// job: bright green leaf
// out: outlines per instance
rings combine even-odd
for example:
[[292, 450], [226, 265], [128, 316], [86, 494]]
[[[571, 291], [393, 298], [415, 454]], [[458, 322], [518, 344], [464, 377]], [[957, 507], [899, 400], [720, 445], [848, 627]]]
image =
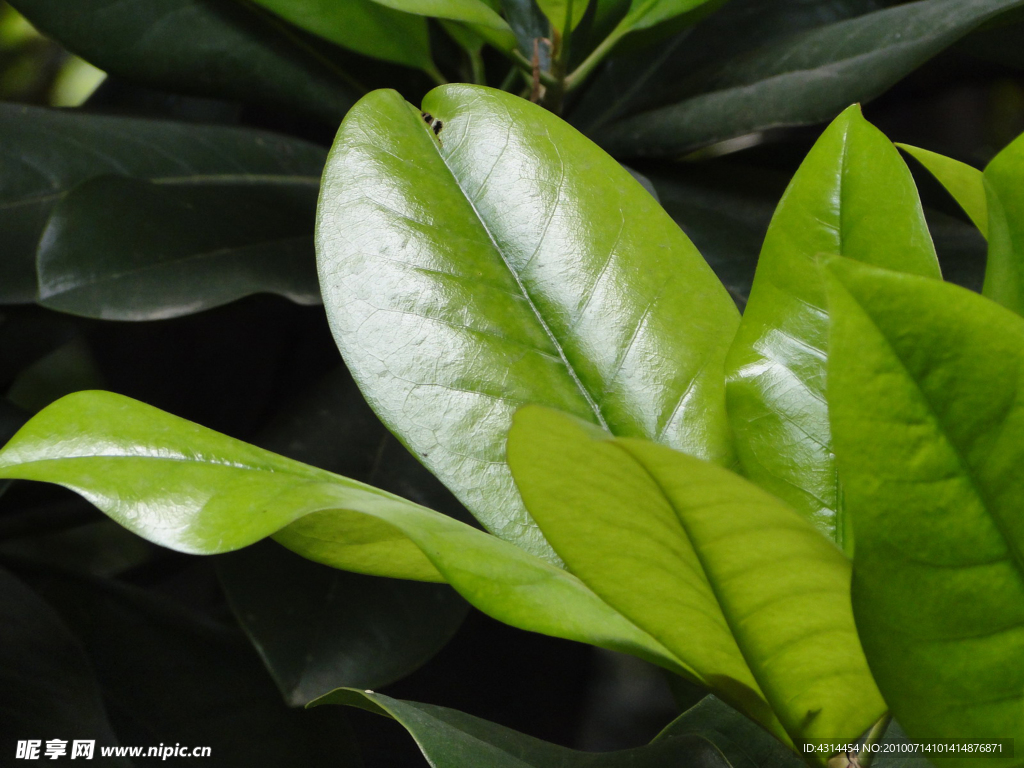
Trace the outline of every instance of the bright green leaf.
[[[848, 559], [797, 513], [767, 493], [721, 467], [644, 440], [612, 437], [594, 426], [544, 408], [528, 407], [517, 413], [508, 443], [509, 461], [526, 505], [567, 567], [604, 600], [658, 640], [696, 673], [698, 681], [782, 739], [855, 739], [883, 714], [886, 708], [873, 683], [857, 638], [849, 597], [851, 565]], [[857, 691], [857, 696], [839, 695], [838, 691]]]
[[987, 21], [1024, 4], [1024, 0], [921, 0], [885, 9], [787, 37], [727, 61], [713, 72], [701, 71], [696, 93], [680, 102], [622, 119], [592, 134], [608, 150], [621, 156], [674, 156], [703, 145], [774, 127], [808, 124], [828, 120], [852, 102], [869, 100], [878, 96], [910, 72]]
[[260, 5], [298, 26], [346, 48], [362, 54], [387, 61], [427, 70], [433, 69], [426, 19], [397, 11], [370, 0], [253, 0]]
[[318, 117], [326, 122], [336, 123], [359, 95], [359, 89], [325, 57], [267, 13], [239, 0], [152, 0], [127, 6], [120, 0], [78, 0], [74, 14], [69, 14], [65, 0], [16, 0], [11, 4], [41, 31], [102, 70], [130, 81], [170, 91], [265, 104]]
[[[829, 303], [832, 320], [828, 389], [838, 466], [857, 537], [852, 598], [858, 629], [872, 671], [892, 711], [913, 741], [935, 738], [1024, 739], [1024, 669], [1018, 662], [1024, 652], [1024, 529], [1019, 503], [1024, 494], [1024, 380], [1024, 319], [975, 293], [944, 283], [838, 260], [829, 264]], [[999, 765], [988, 758], [963, 758], [951, 765]]]
[[[37, 297], [36, 256], [40, 238], [53, 208], [68, 191], [92, 177], [115, 174], [172, 185], [177, 189], [219, 184], [278, 185], [282, 189], [316, 186], [327, 154], [313, 144], [260, 131], [154, 120], [103, 116], [0, 103], [0, 132], [3, 136], [5, 153], [0, 164], [0, 224], [5, 234], [4, 257], [0, 264], [0, 296], [4, 303], [29, 302]], [[244, 207], [233, 216], [244, 215]]]
[[396, 720], [409, 731], [431, 765], [447, 768], [623, 768], [731, 768], [714, 743], [703, 735], [687, 734], [659, 741], [644, 747], [608, 753], [591, 753], [577, 751], [543, 741], [455, 710], [432, 705], [398, 700], [377, 693], [342, 688], [313, 701], [310, 706], [333, 704], [356, 707]]
[[919, 161], [945, 188], [955, 199], [984, 236], [988, 237], [988, 208], [983, 173], [969, 165], [934, 152], [904, 144], [896, 144], [902, 149]]
[[842, 513], [825, 401], [828, 317], [824, 285], [816, 260], [823, 254], [839, 255], [890, 268], [940, 278], [938, 264], [914, 182], [906, 165], [888, 139], [862, 117], [857, 106], [848, 108], [823, 134], [798, 171], [780, 203], [767, 234], [743, 320], [727, 359], [727, 403], [738, 452], [745, 475], [795, 508], [849, 552], [851, 545], [849, 527]]
[[625, 28], [629, 31], [634, 31], [651, 27], [680, 15], [690, 12], [713, 0], [632, 0], [629, 9], [620, 24], [620, 28]]
[[304, 305], [320, 302], [312, 231], [320, 179], [314, 176], [220, 181], [196, 177], [183, 183], [152, 182], [117, 176], [99, 176], [74, 188], [57, 203], [42, 235], [37, 256], [39, 303], [54, 310], [111, 320], [156, 320], [194, 313], [257, 292], [275, 292]]
[[336, 567], [375, 575], [431, 581], [447, 581], [476, 607], [512, 626], [631, 653], [685, 674], [688, 670], [656, 641], [612, 610], [572, 575], [508, 543], [441, 514], [375, 488], [248, 445], [130, 399], [103, 391], [69, 395], [38, 414], [0, 452], [0, 477], [54, 482], [75, 490], [121, 524], [152, 542], [185, 552], [208, 555], [234, 550], [270, 536], [307, 558]]
[[396, 92], [370, 94], [349, 113], [332, 150], [322, 192], [317, 235], [321, 282], [332, 330], [348, 366], [376, 413], [491, 531], [535, 553], [550, 557], [550, 550], [522, 506], [504, 460], [504, 444], [513, 412], [524, 403], [541, 403], [610, 427], [617, 434], [647, 437], [712, 460], [729, 461], [732, 452], [724, 410], [723, 360], [739, 319], [731, 299], [684, 234], [627, 171], [551, 113], [506, 93], [472, 86], [445, 86], [429, 93], [422, 108], [443, 125], [438, 136]]
[[503, 50], [512, 50], [516, 44], [515, 35], [506, 21], [485, 0], [372, 0], [380, 5], [407, 13], [466, 23], [472, 27], [479, 35], [496, 47]]
[[1024, 314], [1024, 137], [1019, 137], [995, 157], [984, 171], [989, 213], [989, 250], [983, 294], [1019, 314]]
[[538, 4], [553, 27], [561, 33], [566, 29], [566, 21], [571, 10], [570, 27], [574, 29], [581, 21], [591, 0], [536, 0]]

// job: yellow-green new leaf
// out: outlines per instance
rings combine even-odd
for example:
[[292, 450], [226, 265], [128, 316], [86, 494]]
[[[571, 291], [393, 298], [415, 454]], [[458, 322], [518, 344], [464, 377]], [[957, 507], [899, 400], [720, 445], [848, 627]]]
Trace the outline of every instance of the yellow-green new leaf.
[[[838, 465], [857, 537], [852, 598], [859, 633], [874, 676], [894, 714], [913, 742], [938, 738], [1015, 739], [1018, 751], [1024, 742], [1024, 566], [1024, 471], [1024, 319], [983, 297], [947, 283], [886, 271], [842, 259], [829, 264], [831, 328], [828, 388]], [[952, 766], [1000, 766], [990, 755], [949, 759]]]
[[656, 641], [614, 611], [572, 575], [493, 536], [384, 491], [257, 448], [119, 395], [103, 392], [84, 392], [67, 396], [40, 412], [0, 452], [0, 477], [57, 483], [76, 491], [128, 529], [157, 544], [198, 555], [236, 550], [271, 535], [298, 554], [331, 566], [374, 575], [449, 583], [479, 609], [512, 626], [634, 654], [683, 674], [691, 673]]
[[532, 407], [517, 412], [508, 447], [509, 461], [528, 509], [568, 568], [613, 607], [667, 647], [721, 697], [756, 720], [782, 740], [855, 739], [883, 714], [885, 707], [869, 673], [857, 638], [849, 596], [851, 565], [848, 559], [794, 510], [728, 470], [647, 441], [612, 437], [591, 425], [547, 409]]
[[988, 238], [988, 206], [983, 172], [969, 165], [935, 152], [904, 144], [896, 144], [921, 163], [943, 186], [953, 197], [983, 235]]
[[568, 15], [571, 9], [570, 25], [573, 29], [580, 23], [591, 0], [537, 0], [538, 5], [554, 28], [560, 32], [564, 32]]
[[989, 249], [983, 294], [1020, 315], [1024, 315], [1024, 136], [1018, 138], [998, 154], [985, 169], [984, 176], [988, 205]]
[[742, 468], [747, 477], [790, 504], [849, 552], [853, 542], [842, 511], [832, 449], [825, 392], [828, 316], [823, 279], [817, 264], [819, 256], [833, 254], [930, 277], [940, 277], [937, 259], [912, 176], [890, 141], [862, 117], [859, 106], [851, 107], [838, 117], [815, 144], [782, 198], [765, 239], [745, 313], [727, 360], [727, 404]]

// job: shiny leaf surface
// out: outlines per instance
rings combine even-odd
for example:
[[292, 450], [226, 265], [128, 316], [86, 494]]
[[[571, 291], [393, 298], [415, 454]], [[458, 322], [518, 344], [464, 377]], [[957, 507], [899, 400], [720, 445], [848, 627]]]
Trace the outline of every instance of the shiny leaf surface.
[[[1024, 362], [1024, 319], [971, 292], [940, 282], [838, 260], [830, 265], [829, 302], [832, 321], [828, 387], [836, 451], [846, 499], [857, 532], [853, 600], [858, 629], [872, 671], [894, 715], [913, 741], [969, 733], [971, 739], [1024, 738], [1024, 671], [1016, 662], [1024, 651], [1024, 532], [1019, 511], [1024, 487], [1024, 409], [1021, 397]], [[963, 757], [952, 765], [998, 765], [989, 759]]]
[[655, 742], [648, 746], [618, 752], [596, 753], [581, 752], [546, 742], [455, 710], [432, 705], [398, 700], [370, 691], [339, 689], [313, 702], [311, 706], [335, 704], [356, 707], [396, 720], [409, 731], [431, 765], [447, 768], [592, 768], [662, 768], [669, 766], [684, 768], [731, 768], [713, 742], [699, 735], [688, 734]]
[[722, 364], [738, 320], [730, 297], [684, 234], [626, 170], [556, 117], [530, 103], [501, 92], [470, 86], [446, 86], [430, 92], [422, 108], [443, 125], [437, 137], [415, 109], [393, 92], [375, 91], [349, 113], [332, 150], [321, 198], [317, 236], [321, 283], [332, 330], [348, 366], [377, 414], [492, 532], [534, 553], [551, 558], [550, 550], [523, 508], [504, 460], [504, 444], [513, 411], [527, 402], [552, 406], [606, 426], [618, 434], [648, 437], [713, 460], [728, 461], [732, 453], [725, 419]]
[[156, 0], [127, 6], [119, 0], [80, 0], [73, 15], [62, 0], [16, 0], [12, 5], [41, 31], [102, 70], [137, 83], [171, 91], [264, 104], [312, 115], [332, 124], [340, 118], [359, 95], [359, 89], [346, 81], [346, 76], [309, 44], [284, 28], [283, 23], [252, 5], [231, 0]]
[[680, 102], [619, 120], [591, 134], [602, 146], [619, 156], [674, 156], [699, 146], [774, 127], [810, 124], [827, 120], [854, 101], [867, 101], [881, 94], [907, 74], [990, 19], [1024, 4], [1024, 0], [917, 0], [786, 37], [729, 61], [712, 76], [702, 72], [700, 92]]
[[473, 605], [512, 626], [631, 653], [677, 671], [681, 664], [656, 641], [611, 609], [570, 574], [495, 537], [383, 491], [248, 445], [119, 395], [89, 391], [61, 399], [33, 418], [0, 453], [0, 477], [54, 482], [75, 490], [124, 526], [154, 543], [195, 554], [213, 554], [235, 550], [271, 535], [287, 547], [312, 560], [360, 573], [428, 581], [447, 581]]
[[825, 394], [828, 318], [824, 286], [816, 261], [823, 254], [841, 255], [876, 265], [939, 278], [938, 263], [912, 175], [891, 143], [861, 116], [859, 107], [850, 107], [826, 130], [801, 166], [782, 199], [769, 228], [744, 316], [727, 361], [727, 401], [738, 453], [745, 475], [795, 508], [847, 551], [851, 551], [850, 530], [839, 505], [840, 493], [834, 463]]
[[380, 5], [408, 13], [465, 23], [469, 25], [482, 37], [500, 49], [511, 50], [516, 44], [515, 36], [507, 22], [484, 0], [372, 0]]
[[5, 153], [0, 158], [0, 224], [5, 234], [4, 258], [0, 265], [0, 297], [5, 303], [33, 301], [37, 295], [36, 254], [42, 232], [55, 205], [74, 187], [96, 176], [115, 175], [145, 179], [181, 189], [207, 184], [278, 185], [283, 189], [315, 185], [325, 162], [325, 152], [316, 145], [260, 131], [196, 125], [166, 121], [101, 116], [0, 103], [0, 131], [4, 138]]
[[37, 258], [39, 303], [54, 310], [111, 320], [155, 320], [190, 314], [258, 292], [275, 292], [301, 304], [315, 304], [320, 300], [313, 244], [313, 228], [319, 183], [316, 177], [224, 182], [196, 179], [186, 183], [155, 183], [118, 176], [99, 176], [76, 187], [57, 202], [41, 238]]
[[426, 20], [421, 17], [396, 11], [371, 0], [271, 0], [253, 0], [259, 4], [297, 26], [358, 53], [387, 61], [423, 69], [432, 69], [432, 61]]
[[988, 237], [988, 207], [983, 173], [969, 165], [937, 153], [904, 144], [898, 144], [899, 147], [919, 161], [945, 188], [955, 199], [983, 235]]
[[[886, 708], [873, 683], [857, 638], [849, 597], [851, 562], [790, 507], [724, 468], [643, 440], [614, 437], [587, 423], [544, 408], [528, 407], [517, 413], [509, 439], [509, 461], [528, 509], [569, 569], [612, 606], [665, 645], [694, 672], [697, 680], [781, 739], [855, 739], [883, 714]], [[836, 696], [836, 690], [857, 690], [856, 697]]]

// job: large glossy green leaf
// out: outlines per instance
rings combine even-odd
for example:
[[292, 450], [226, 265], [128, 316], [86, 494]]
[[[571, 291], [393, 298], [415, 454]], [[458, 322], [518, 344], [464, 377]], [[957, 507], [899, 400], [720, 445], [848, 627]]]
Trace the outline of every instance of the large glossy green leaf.
[[849, 527], [842, 512], [829, 430], [825, 388], [828, 318], [824, 286], [816, 260], [823, 254], [840, 255], [885, 267], [938, 278], [940, 269], [911, 173], [891, 143], [861, 116], [859, 107], [850, 107], [827, 129], [804, 161], [783, 197], [769, 228], [744, 316], [727, 361], [727, 405], [743, 471], [750, 479], [789, 503], [848, 551], [852, 545]]
[[33, 301], [37, 295], [36, 254], [41, 236], [53, 208], [70, 189], [87, 180], [102, 175], [122, 175], [173, 186], [179, 190], [219, 184], [234, 184], [256, 188], [262, 185], [283, 190], [283, 204], [317, 184], [326, 153], [316, 145], [260, 131], [195, 125], [168, 121], [117, 118], [0, 103], [0, 132], [5, 140], [0, 158], [0, 226], [4, 233], [4, 257], [0, 265], [0, 298], [5, 303]]
[[731, 451], [724, 409], [723, 359], [738, 321], [731, 299], [684, 234], [625, 169], [553, 115], [507, 93], [471, 86], [446, 86], [430, 92], [422, 107], [444, 126], [436, 137], [417, 111], [394, 92], [377, 91], [353, 108], [340, 130], [326, 170], [318, 221], [318, 257], [325, 304], [342, 356], [377, 414], [491, 531], [532, 552], [550, 556], [550, 550], [522, 506], [504, 460], [503, 447], [513, 411], [524, 403], [539, 403], [570, 412], [621, 434], [647, 437], [712, 460], [729, 461]]
[[232, 0], [150, 0], [144, 3], [126, 5], [118, 0], [79, 0], [72, 15], [63, 0], [16, 0], [11, 4], [40, 30], [101, 69], [130, 81], [171, 91], [271, 105], [319, 117], [328, 122], [337, 122], [360, 93], [331, 61], [279, 21], [252, 5]]
[[[48, 733], [67, 740], [92, 739], [110, 747], [118, 743], [106, 714], [102, 694], [85, 650], [52, 608], [26, 585], [4, 569], [0, 569], [0, 616], [4, 629], [0, 643], [0, 715], [4, 724], [0, 736], [0, 746], [6, 759], [13, 759], [18, 739], [42, 739]], [[109, 764], [118, 768], [132, 765], [126, 758], [111, 758]]]
[[514, 33], [506, 21], [484, 0], [372, 0], [381, 5], [404, 12], [468, 24], [483, 38], [497, 47], [506, 50], [510, 50], [515, 47], [516, 41]]
[[311, 706], [332, 704], [356, 707], [396, 720], [409, 731], [431, 765], [447, 768], [666, 768], [732, 768], [714, 742], [702, 735], [690, 733], [657, 741], [647, 746], [618, 752], [602, 753], [581, 752], [546, 742], [455, 710], [432, 705], [398, 700], [370, 691], [339, 689], [313, 702]]
[[1024, 137], [1020, 137], [999, 153], [984, 170], [984, 178], [989, 214], [989, 252], [983, 294], [1019, 314], [1024, 314], [1024, 183]]
[[275, 292], [302, 304], [314, 304], [320, 300], [313, 244], [313, 227], [319, 183], [315, 177], [254, 178], [219, 182], [215, 179], [191, 178], [182, 183], [154, 182], [118, 176], [99, 176], [72, 189], [55, 206], [41, 238], [37, 256], [40, 304], [56, 310], [110, 320], [153, 320], [193, 313], [257, 292]]
[[449, 583], [479, 609], [512, 626], [631, 653], [685, 674], [688, 670], [656, 641], [614, 611], [569, 573], [508, 543], [458, 521], [378, 489], [248, 445], [124, 397], [104, 392], [83, 392], [63, 398], [34, 417], [0, 453], [0, 476], [58, 483], [79, 493], [127, 528], [153, 542], [186, 552], [207, 555], [235, 550], [269, 536], [307, 558], [344, 569], [375, 575]]
[[621, 156], [672, 156], [702, 145], [773, 127], [807, 124], [827, 120], [853, 101], [865, 101], [878, 96], [914, 69], [985, 22], [1024, 4], [1024, 0], [917, 0], [786, 37], [730, 60], [713, 73], [695, 73], [694, 94], [680, 102], [623, 119], [595, 131], [595, 139], [610, 151]]
[[365, 55], [396, 63], [427, 70], [433, 68], [426, 19], [397, 11], [370, 0], [253, 0], [260, 5], [302, 28], [349, 49]]
[[[517, 412], [508, 445], [509, 461], [528, 509], [568, 568], [612, 606], [655, 637], [696, 673], [698, 681], [783, 740], [855, 739], [884, 713], [885, 706], [873, 682], [857, 638], [849, 597], [851, 562], [796, 512], [772, 496], [724, 468], [644, 440], [612, 437], [591, 424], [544, 408], [529, 407]], [[837, 691], [858, 691], [856, 696], [837, 695]]]
[[[839, 260], [830, 265], [829, 303], [832, 321], [828, 388], [837, 459], [857, 537], [852, 597], [858, 628], [873, 674], [894, 714], [914, 742], [929, 738], [1024, 739], [1024, 670], [1017, 662], [1024, 650], [1024, 536], [1019, 500], [1024, 496], [1024, 414], [1021, 373], [1024, 369], [1024, 320], [981, 296], [949, 284]], [[964, 758], [953, 764], [996, 765], [985, 760]]]
[[971, 166], [956, 160], [934, 152], [904, 144], [896, 145], [919, 161], [946, 189], [960, 205], [984, 236], [988, 236], [988, 207], [983, 173]]

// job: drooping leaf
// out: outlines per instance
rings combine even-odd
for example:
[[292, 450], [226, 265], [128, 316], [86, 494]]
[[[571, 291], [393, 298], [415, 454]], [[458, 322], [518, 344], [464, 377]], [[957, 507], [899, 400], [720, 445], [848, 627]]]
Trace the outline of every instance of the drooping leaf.
[[938, 180], [960, 205], [984, 236], [988, 237], [988, 208], [983, 173], [969, 165], [934, 152], [904, 144], [896, 144], [902, 149], [919, 161]]
[[[258, 765], [292, 768], [360, 768], [353, 737], [343, 718], [308, 718], [309, 712], [289, 711], [238, 630], [197, 615], [164, 598], [112, 581], [43, 572], [31, 575], [31, 582], [82, 642], [100, 684], [115, 732], [122, 743], [157, 745], [161, 743], [211, 747], [211, 754], [205, 761], [229, 768]], [[97, 738], [96, 759], [102, 765], [99, 747], [109, 745]]]
[[[4, 569], [0, 569], [0, 619], [4, 627], [0, 643], [0, 716], [4, 725], [0, 745], [6, 759], [14, 760], [17, 740], [54, 738], [58, 735], [70, 743], [75, 740], [91, 740], [114, 747], [118, 742], [107, 717], [101, 692], [85, 650], [52, 608], [26, 585]], [[111, 758], [109, 764], [118, 768], [132, 765], [126, 758]]]
[[[534, 406], [518, 411], [508, 441], [509, 461], [526, 505], [567, 567], [609, 604], [660, 641], [697, 674], [697, 680], [782, 740], [855, 739], [883, 715], [886, 708], [871, 678], [858, 641], [849, 598], [851, 562], [803, 518], [779, 500], [722, 467], [643, 440], [614, 437], [578, 419]], [[856, 697], [836, 696], [838, 690], [857, 690]]]
[[458, 521], [378, 489], [259, 449], [121, 396], [102, 392], [83, 392], [63, 398], [34, 417], [0, 452], [0, 476], [56, 483], [75, 490], [121, 524], [154, 543], [195, 554], [215, 554], [234, 550], [270, 536], [307, 558], [354, 572], [427, 581], [448, 581], [466, 600], [499, 620], [516, 627], [630, 653], [687, 675], [689, 671], [656, 641], [613, 610], [569, 573], [508, 543]]
[[253, 0], [260, 5], [302, 28], [344, 47], [362, 54], [387, 61], [427, 70], [433, 68], [426, 20], [421, 17], [396, 11], [371, 0], [280, 0]]
[[500, 49], [510, 50], [516, 46], [515, 36], [507, 22], [484, 0], [372, 0], [381, 5], [407, 13], [466, 23], [472, 27], [480, 36]]
[[0, 226], [5, 234], [4, 257], [0, 267], [0, 298], [4, 303], [29, 302], [37, 296], [36, 251], [48, 217], [63, 195], [85, 180], [103, 175], [118, 175], [177, 185], [179, 189], [206, 184], [278, 184], [283, 189], [316, 185], [326, 157], [320, 146], [260, 131], [196, 125], [176, 122], [101, 116], [0, 103], [0, 131], [4, 138], [4, 153], [0, 162]]
[[594, 139], [617, 156], [674, 156], [699, 146], [774, 127], [810, 124], [827, 120], [854, 101], [867, 101], [881, 94], [907, 74], [973, 30], [1002, 13], [1024, 5], [1024, 0], [918, 0], [789, 36], [730, 60], [713, 73], [700, 72], [696, 93], [678, 103], [634, 115], [594, 131]]
[[1024, 314], [1024, 188], [1024, 137], [1020, 137], [999, 153], [984, 170], [984, 179], [988, 205], [989, 250], [983, 294], [1019, 314]]
[[[537, 0], [538, 4], [553, 27], [561, 33], [565, 31], [567, 19], [569, 21], [569, 25], [573, 30], [580, 23], [589, 5], [590, 0]], [[568, 15], [571, 9], [571, 19]]]
[[137, 83], [171, 91], [270, 105], [315, 116], [327, 122], [337, 122], [361, 93], [322, 53], [283, 27], [283, 23], [252, 5], [231, 0], [156, 0], [127, 6], [118, 0], [79, 0], [72, 15], [61, 0], [16, 0], [12, 5], [38, 29], [102, 70]]
[[851, 532], [840, 505], [841, 495], [835, 470], [825, 395], [828, 319], [824, 285], [816, 260], [823, 254], [841, 255], [877, 265], [937, 278], [942, 276], [912, 176], [893, 145], [862, 117], [858, 107], [850, 107], [826, 130], [803, 163], [781, 201], [767, 235], [744, 316], [727, 360], [727, 402], [737, 450], [745, 475], [791, 505], [849, 552], [852, 548]]
[[522, 506], [504, 460], [503, 447], [513, 411], [524, 403], [546, 404], [608, 426], [618, 434], [648, 437], [710, 459], [728, 461], [731, 451], [724, 411], [722, 361], [737, 324], [736, 307], [684, 234], [625, 169], [553, 115], [507, 93], [470, 86], [446, 86], [430, 92], [422, 107], [443, 126], [436, 137], [417, 111], [393, 92], [373, 92], [348, 114], [332, 151], [321, 197], [317, 235], [321, 282], [331, 326], [346, 363], [378, 415], [491, 532], [549, 558], [551, 552]]
[[304, 305], [320, 301], [313, 244], [313, 228], [319, 184], [315, 177], [284, 177], [221, 182], [201, 178], [154, 182], [118, 176], [98, 176], [87, 181], [65, 194], [53, 209], [40, 241], [37, 257], [40, 303], [50, 309], [109, 320], [154, 320], [194, 313], [258, 292], [275, 292]]
[[[405, 676], [435, 654], [459, 628], [469, 605], [447, 586], [362, 576], [313, 563], [266, 542], [217, 558], [218, 574], [229, 603], [288, 701], [299, 706], [336, 687], [376, 688]], [[345, 370], [337, 370], [321, 379], [282, 409], [258, 440], [262, 447], [371, 484], [447, 513], [465, 514], [444, 487], [419, 464], [376, 419]]]
[[[931, 738], [1024, 739], [1024, 670], [1015, 662], [1024, 652], [1024, 533], [1019, 512], [1024, 480], [1019, 468], [1024, 457], [1024, 409], [1021, 397], [1024, 361], [1024, 320], [993, 302], [956, 286], [837, 259], [829, 265], [829, 303], [832, 320], [828, 388], [835, 447], [846, 500], [857, 533], [853, 599], [858, 631], [873, 674], [895, 716], [914, 742]], [[961, 757], [953, 765], [995, 765], [988, 759]]]
[[732, 768], [711, 741], [699, 735], [688, 734], [655, 742], [647, 746], [618, 752], [602, 753], [581, 752], [546, 742], [455, 710], [432, 705], [398, 700], [370, 691], [339, 689], [311, 703], [314, 707], [332, 704], [356, 707], [396, 720], [410, 732], [430, 764], [447, 768], [610, 768], [662, 768], [668, 765], [688, 768]]

